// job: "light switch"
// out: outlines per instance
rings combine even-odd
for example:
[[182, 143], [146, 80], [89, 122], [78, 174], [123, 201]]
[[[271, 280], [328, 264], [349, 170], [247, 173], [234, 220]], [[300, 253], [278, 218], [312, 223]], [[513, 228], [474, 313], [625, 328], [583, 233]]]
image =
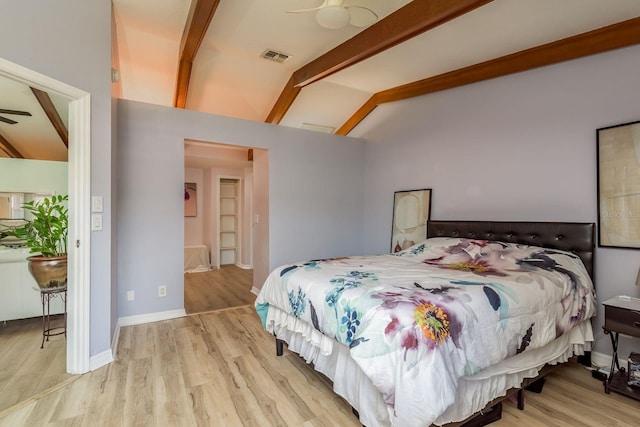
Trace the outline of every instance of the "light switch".
[[102, 222], [102, 214], [92, 214], [91, 217], [91, 230], [94, 231], [99, 231], [103, 229]]
[[92, 212], [96, 212], [99, 213], [103, 212], [103, 197], [101, 196], [92, 196]]

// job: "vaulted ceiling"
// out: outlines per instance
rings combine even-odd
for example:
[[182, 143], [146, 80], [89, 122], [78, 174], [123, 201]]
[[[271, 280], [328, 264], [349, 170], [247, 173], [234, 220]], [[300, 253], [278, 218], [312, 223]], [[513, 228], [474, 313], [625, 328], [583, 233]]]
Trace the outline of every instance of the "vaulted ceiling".
[[38, 89], [2, 76], [0, 78], [0, 157], [45, 160], [66, 161], [68, 156], [68, 101], [63, 97], [55, 93], [49, 94]]
[[[323, 29], [315, 19], [316, 11], [290, 14], [286, 11], [318, 7], [323, 0], [113, 0], [115, 23], [115, 47], [123, 98], [269, 123], [358, 136], [358, 123], [384, 118], [384, 114], [369, 114], [391, 102], [640, 43], [640, 0], [347, 0], [350, 5], [370, 8], [380, 19], [365, 28], [348, 25], [338, 29]], [[0, 110], [10, 111], [0, 116], [0, 157], [66, 160], [67, 101], [2, 77], [0, 81]], [[291, 56], [283, 64], [260, 57], [268, 49]], [[31, 115], [11, 114], [15, 111], [28, 111]], [[348, 8], [354, 17], [360, 9]]]
[[[324, 2], [318, 0], [113, 0], [123, 98], [259, 121], [345, 134], [355, 134], [354, 129], [376, 108], [381, 108], [386, 103], [601, 52], [640, 43], [640, 0], [348, 0], [349, 5], [368, 7], [380, 17], [377, 22], [365, 28], [348, 25], [339, 29], [323, 29], [315, 19], [315, 11], [293, 14], [286, 11], [317, 7]], [[270, 49], [291, 56], [285, 63], [278, 63], [261, 58], [261, 53]]]

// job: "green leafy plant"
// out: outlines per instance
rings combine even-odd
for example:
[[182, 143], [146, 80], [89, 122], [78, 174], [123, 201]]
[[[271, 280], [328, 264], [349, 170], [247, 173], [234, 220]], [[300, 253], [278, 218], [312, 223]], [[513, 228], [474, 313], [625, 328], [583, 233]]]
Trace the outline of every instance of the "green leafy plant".
[[39, 253], [44, 257], [54, 257], [66, 255], [67, 251], [68, 221], [68, 209], [66, 205], [68, 199], [67, 195], [56, 195], [46, 198], [39, 202], [33, 201], [24, 203], [22, 207], [33, 216], [33, 219], [22, 227], [16, 229], [9, 234], [25, 240], [26, 244], [30, 249], [30, 253]]

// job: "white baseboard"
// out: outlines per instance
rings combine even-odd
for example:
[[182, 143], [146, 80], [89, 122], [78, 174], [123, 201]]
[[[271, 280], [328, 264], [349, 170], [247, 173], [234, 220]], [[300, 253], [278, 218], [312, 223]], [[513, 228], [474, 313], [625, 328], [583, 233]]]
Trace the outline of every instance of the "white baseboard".
[[253, 269], [253, 266], [249, 264], [242, 264], [236, 263], [235, 265], [240, 268], [243, 269]]
[[114, 332], [114, 333], [111, 345], [111, 349], [114, 360], [117, 354], [117, 350], [119, 342], [119, 338], [121, 326], [119, 319], [117, 320]]
[[151, 313], [140, 315], [136, 315], [132, 316], [122, 317], [118, 319], [118, 328], [124, 326], [128, 326], [147, 323], [159, 321], [172, 319], [186, 316], [186, 313], [184, 309], [180, 309], [176, 310], [173, 310], [161, 312]]
[[[612, 356], [611, 354], [607, 354], [596, 352], [591, 352], [592, 365], [593, 365], [605, 370], [608, 372], [610, 369]], [[618, 357], [618, 363], [622, 366], [627, 367], [627, 359]]]
[[608, 355], [593, 351], [591, 353], [592, 365], [603, 368], [605, 367], [609, 368], [611, 361], [611, 355]]
[[187, 316], [184, 309], [179, 310], [176, 310], [124, 317], [118, 319], [114, 333], [110, 349], [91, 357], [89, 363], [89, 370], [93, 371], [114, 361], [114, 357], [117, 353], [117, 349], [119, 340], [120, 330], [122, 326], [128, 326], [165, 320]]
[[91, 356], [89, 362], [89, 371], [93, 371], [114, 361], [112, 349], [108, 349], [94, 356]]
[[251, 292], [252, 293], [256, 295], [257, 296], [259, 294], [260, 290], [255, 287], [252, 287]]

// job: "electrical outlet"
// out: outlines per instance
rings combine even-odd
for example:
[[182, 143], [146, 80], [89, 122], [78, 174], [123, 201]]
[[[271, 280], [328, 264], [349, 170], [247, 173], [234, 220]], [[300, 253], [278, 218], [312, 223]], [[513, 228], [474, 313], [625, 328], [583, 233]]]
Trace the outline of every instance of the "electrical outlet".
[[161, 297], [165, 297], [166, 295], [166, 286], [163, 285], [158, 287], [158, 295]]
[[135, 291], [131, 290], [129, 291], [127, 291], [127, 301], [134, 301], [135, 297]]

